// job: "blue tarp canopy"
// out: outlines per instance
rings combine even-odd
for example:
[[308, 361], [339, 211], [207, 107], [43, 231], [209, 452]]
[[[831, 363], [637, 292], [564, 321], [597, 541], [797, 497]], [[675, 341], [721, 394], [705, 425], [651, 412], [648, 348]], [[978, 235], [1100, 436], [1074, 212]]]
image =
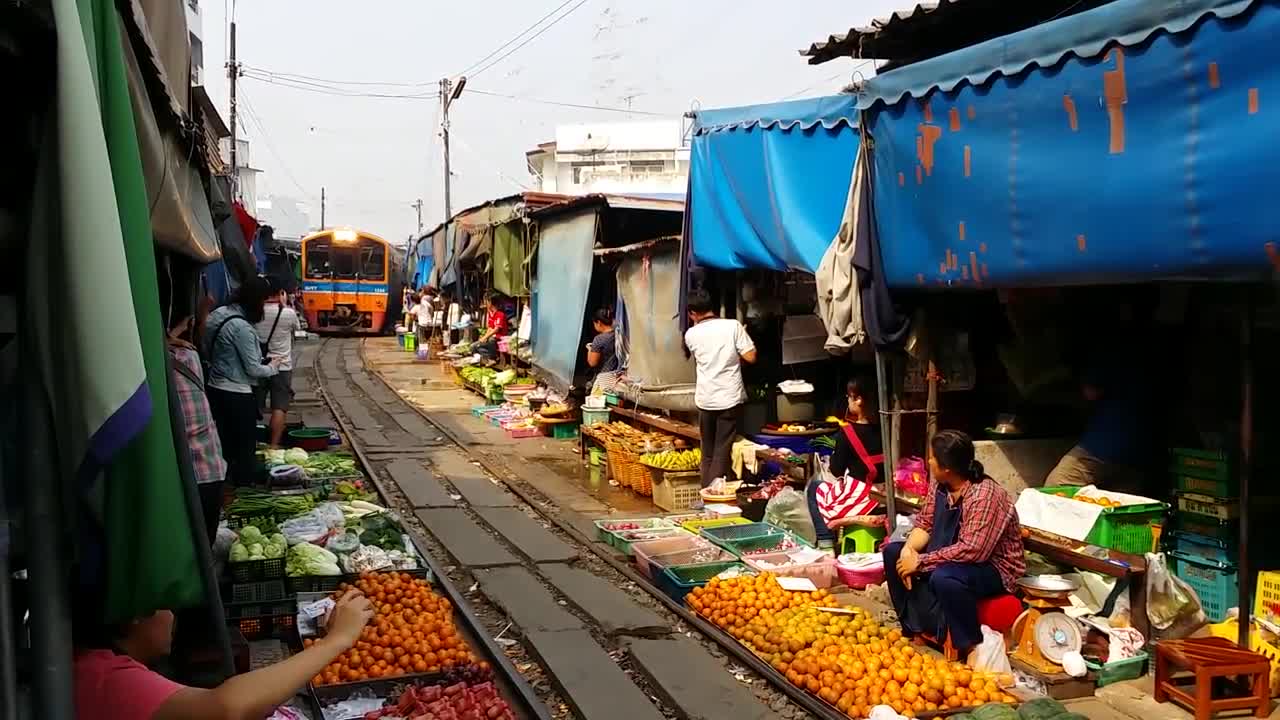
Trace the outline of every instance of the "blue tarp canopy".
[[429, 283], [433, 267], [433, 258], [434, 248], [431, 236], [422, 236], [409, 251], [411, 255], [409, 266], [413, 269], [411, 280], [411, 287], [420, 288]]
[[552, 386], [564, 391], [571, 387], [575, 378], [578, 360], [584, 356], [582, 346], [583, 322], [594, 262], [593, 249], [596, 238], [598, 207], [588, 207], [581, 210], [565, 212], [540, 222], [536, 263], [536, 278], [532, 290], [533, 326], [531, 340], [534, 365], [541, 371]]
[[797, 269], [813, 272], [835, 236], [843, 216], [859, 141], [854, 96], [843, 95], [754, 106], [697, 112], [692, 139], [689, 202], [689, 234], [695, 260], [701, 265], [724, 269]]
[[1099, 8], [886, 73], [866, 82], [858, 104], [869, 109], [864, 130], [874, 141], [874, 199], [887, 283], [893, 288], [951, 286], [1020, 287], [1189, 278], [1231, 278], [1265, 269], [1274, 235], [1270, 212], [1280, 155], [1271, 118], [1280, 112], [1280, 71], [1276, 70], [1274, 44], [1280, 33], [1280, 0], [1119, 0]]

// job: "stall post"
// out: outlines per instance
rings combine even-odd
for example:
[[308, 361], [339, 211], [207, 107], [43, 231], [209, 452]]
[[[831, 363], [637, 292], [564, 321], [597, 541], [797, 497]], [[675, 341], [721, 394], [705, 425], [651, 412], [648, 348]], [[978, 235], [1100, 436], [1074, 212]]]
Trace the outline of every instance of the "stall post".
[[1245, 300], [1245, 311], [1242, 315], [1241, 341], [1242, 351], [1242, 375], [1240, 431], [1239, 484], [1238, 501], [1240, 505], [1238, 572], [1238, 645], [1245, 649], [1250, 649], [1251, 609], [1250, 600], [1252, 585], [1248, 546], [1250, 511], [1250, 482], [1252, 471], [1253, 426], [1254, 422], [1252, 404], [1254, 363], [1252, 339], [1254, 309], [1251, 297]]
[[926, 422], [926, 458], [932, 457], [932, 441], [938, 430], [938, 376], [936, 356], [932, 342], [927, 345], [927, 379]]
[[[883, 421], [888, 413], [888, 380], [886, 366], [885, 351], [877, 347], [875, 352], [878, 396], [878, 404], [880, 409], [882, 442], [887, 453], [891, 450], [893, 440], [889, 424]], [[888, 530], [891, 535], [896, 526], [896, 494], [893, 470], [893, 466], [887, 461], [885, 476], [885, 500], [887, 516]]]

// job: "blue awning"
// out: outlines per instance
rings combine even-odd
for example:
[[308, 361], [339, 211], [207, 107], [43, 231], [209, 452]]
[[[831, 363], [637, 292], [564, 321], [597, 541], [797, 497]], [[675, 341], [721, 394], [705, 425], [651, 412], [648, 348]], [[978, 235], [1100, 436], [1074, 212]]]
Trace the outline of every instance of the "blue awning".
[[840, 226], [859, 141], [854, 97], [842, 95], [747, 107], [698, 111], [696, 117], [691, 152], [689, 215], [690, 240], [695, 260], [701, 265], [724, 269], [798, 269], [814, 272]]
[[[882, 90], [896, 82], [888, 97], [910, 94], [912, 99], [871, 108], [864, 129], [874, 141], [874, 194], [886, 279], [892, 288], [949, 286], [1022, 287], [1185, 278], [1234, 278], [1264, 270], [1274, 238], [1273, 197], [1280, 151], [1274, 137], [1280, 105], [1280, 71], [1275, 63], [1275, 38], [1280, 37], [1280, 0], [1257, 0], [1247, 13], [1242, 2], [1120, 0], [1116, 3], [997, 41], [1010, 61], [973, 77], [989, 79], [982, 86], [964, 83], [977, 61], [961, 56], [994, 54], [983, 45], [885, 74], [873, 82]], [[1098, 28], [1103, 24], [1122, 34], [1109, 45], [1100, 29], [1095, 40], [1074, 46], [1061, 63], [1051, 54], [1048, 68], [1023, 63], [1049, 27]], [[1133, 14], [1147, 9], [1148, 31], [1137, 30]], [[920, 73], [954, 66], [963, 70], [924, 79]], [[1165, 4], [1186, 11], [1175, 19], [1161, 9]], [[1002, 68], [1020, 71], [1009, 77]]]
[[1207, 17], [1229, 19], [1242, 14], [1260, 0], [1116, 0], [1096, 9], [1036, 26], [1023, 31], [981, 43], [965, 49], [889, 71], [867, 80], [858, 96], [858, 107], [865, 109], [881, 102], [894, 104], [907, 97], [922, 98], [933, 90], [952, 91], [962, 84], [979, 87], [995, 76], [1015, 76], [1033, 68], [1051, 68], [1068, 56], [1086, 58], [1098, 56], [1111, 44], [1131, 47], [1144, 43], [1158, 33], [1175, 34], [1185, 32]]

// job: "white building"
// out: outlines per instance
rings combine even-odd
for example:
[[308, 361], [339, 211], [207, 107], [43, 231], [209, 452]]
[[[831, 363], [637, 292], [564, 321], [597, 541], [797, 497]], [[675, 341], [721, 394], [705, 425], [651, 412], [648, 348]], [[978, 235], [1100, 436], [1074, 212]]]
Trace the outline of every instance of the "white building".
[[186, 17], [191, 49], [191, 84], [195, 86], [203, 85], [205, 72], [204, 66], [202, 32], [202, 13], [198, 0], [177, 0], [184, 4], [186, 9]]
[[557, 127], [555, 141], [541, 144], [526, 154], [528, 168], [540, 191], [572, 195], [599, 193], [681, 194], [685, 193], [689, 166], [689, 148], [685, 140], [681, 120], [649, 122], [584, 124]]
[[[257, 176], [263, 171], [253, 166], [249, 150], [249, 141], [241, 135], [237, 139], [236, 145], [237, 151], [238, 181], [236, 191], [236, 199], [240, 200], [250, 215], [258, 216], [258, 208], [256, 184]], [[228, 168], [228, 173], [230, 166], [230, 138], [222, 138], [221, 143], [223, 161]]]

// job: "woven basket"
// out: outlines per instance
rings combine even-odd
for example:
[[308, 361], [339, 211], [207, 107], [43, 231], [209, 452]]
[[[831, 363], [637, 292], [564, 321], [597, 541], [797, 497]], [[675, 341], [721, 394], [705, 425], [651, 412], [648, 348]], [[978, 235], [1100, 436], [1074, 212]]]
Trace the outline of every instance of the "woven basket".
[[606, 442], [607, 458], [610, 471], [612, 476], [617, 482], [620, 487], [627, 488], [631, 487], [631, 477], [625, 472], [625, 463], [622, 457], [625, 452], [621, 444], [615, 441], [610, 440]]

